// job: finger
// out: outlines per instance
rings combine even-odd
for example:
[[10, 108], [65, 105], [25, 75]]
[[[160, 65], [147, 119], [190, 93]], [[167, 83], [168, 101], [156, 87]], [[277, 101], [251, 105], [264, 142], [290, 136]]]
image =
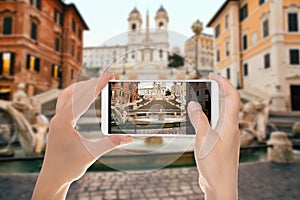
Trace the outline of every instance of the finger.
[[230, 81], [225, 78], [219, 76], [211, 73], [208, 77], [212, 80], [215, 80], [218, 84], [219, 85], [220, 93], [224, 95], [224, 99], [220, 97], [220, 113], [219, 120], [225, 123], [225, 119], [228, 117], [233, 121], [235, 122], [238, 118], [239, 109], [240, 101], [240, 97], [239, 93], [230, 82]]
[[202, 110], [202, 108], [200, 104], [196, 102], [192, 101], [188, 104], [188, 112], [190, 120], [195, 130], [196, 134], [196, 145], [201, 146], [203, 139], [206, 135], [209, 129], [210, 129], [210, 125], [206, 116]]
[[87, 81], [84, 81], [73, 84], [63, 90], [60, 94], [57, 101], [56, 108], [56, 112], [59, 116], [64, 118], [67, 123], [70, 122], [74, 125], [74, 123], [89, 107], [105, 86], [112, 76], [108, 73], [105, 73], [97, 79], [91, 79]]
[[225, 95], [225, 99], [227, 97], [234, 98], [238, 95], [238, 91], [235, 88], [230, 82], [229, 80], [225, 78], [212, 73], [209, 74], [209, 79], [211, 80], [215, 80], [218, 84], [221, 92]]
[[111, 78], [112, 76], [108, 73], [104, 73], [102, 76], [97, 79], [92, 79], [88, 81], [82, 82], [77, 83], [74, 87], [73, 92], [72, 104], [73, 112], [73, 120], [77, 121], [77, 120], [90, 106], [92, 104]]
[[131, 136], [127, 135], [111, 135], [100, 139], [97, 141], [91, 141], [84, 139], [83, 141], [85, 146], [90, 153], [94, 158], [98, 158], [103, 155], [119, 146], [120, 146], [131, 143], [133, 141]]

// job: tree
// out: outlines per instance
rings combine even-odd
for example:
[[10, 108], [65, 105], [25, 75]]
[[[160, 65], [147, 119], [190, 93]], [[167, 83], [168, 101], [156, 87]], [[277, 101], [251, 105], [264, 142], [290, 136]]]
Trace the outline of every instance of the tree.
[[175, 68], [184, 66], [184, 58], [181, 56], [177, 54], [171, 54], [173, 55], [169, 55], [169, 59], [168, 59], [169, 61], [168, 66], [172, 68]]

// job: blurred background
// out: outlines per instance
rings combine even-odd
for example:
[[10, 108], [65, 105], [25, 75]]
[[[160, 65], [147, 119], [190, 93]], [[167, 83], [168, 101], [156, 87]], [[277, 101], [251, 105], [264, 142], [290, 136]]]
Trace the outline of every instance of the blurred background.
[[[55, 114], [55, 106], [59, 93], [70, 84], [99, 76], [104, 70], [113, 73], [117, 79], [140, 80], [174, 80], [205, 79], [210, 72], [223, 76], [230, 80], [241, 96], [239, 123], [241, 138], [240, 164], [241, 199], [295, 199], [300, 194], [297, 190], [299, 185], [300, 147], [300, 2], [295, 0], [218, 0], [211, 2], [191, 0], [186, 1], [156, 0], [125, 0], [100, 1], [58, 0], [49, 1], [43, 0], [0, 1], [0, 178], [5, 186], [1, 186], [0, 199], [16, 199], [19, 192], [23, 192], [20, 198], [30, 198], [35, 179], [41, 167], [47, 140], [49, 121]], [[68, 199], [161, 199], [165, 198], [176, 199], [202, 199], [203, 195], [197, 185], [195, 164], [193, 156], [193, 138], [150, 137], [134, 138], [134, 143], [111, 152], [96, 162], [89, 170], [91, 176], [96, 177], [108, 176], [110, 180], [115, 180], [119, 175], [117, 171], [136, 171], [165, 169], [155, 172], [153, 180], [166, 176], [172, 180], [181, 181], [186, 188], [175, 188], [173, 194], [169, 182], [163, 192], [155, 182], [149, 190], [146, 182], [142, 188], [132, 187], [143, 192], [135, 192], [127, 188], [119, 189], [111, 184], [100, 185], [97, 177], [94, 182], [85, 177], [80, 182], [73, 185]], [[76, 129], [85, 137], [91, 139], [100, 137], [101, 115], [101, 99], [99, 96], [94, 104], [79, 120]], [[127, 106], [134, 106], [130, 100], [133, 90], [125, 88], [123, 93], [116, 97]], [[144, 181], [130, 173], [127, 175], [120, 172], [124, 179], [134, 179], [127, 185], [143, 185]], [[174, 95], [174, 109], [169, 112], [176, 115], [176, 94], [182, 94], [180, 88], [162, 96]], [[15, 180], [29, 181], [28, 188], [19, 187]], [[170, 123], [170, 129], [178, 124]]]

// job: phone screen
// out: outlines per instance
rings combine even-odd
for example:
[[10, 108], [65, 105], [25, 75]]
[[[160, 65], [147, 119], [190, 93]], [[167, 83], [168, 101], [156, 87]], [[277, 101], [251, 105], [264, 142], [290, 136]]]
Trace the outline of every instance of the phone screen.
[[195, 131], [190, 122], [187, 111], [187, 106], [190, 101], [195, 101], [201, 104], [202, 109], [211, 123], [211, 82], [205, 82], [159, 81], [121, 82], [115, 81], [117, 82], [109, 82], [108, 123], [108, 132], [111, 134], [121, 134], [156, 135], [160, 134], [165, 135], [194, 135]]

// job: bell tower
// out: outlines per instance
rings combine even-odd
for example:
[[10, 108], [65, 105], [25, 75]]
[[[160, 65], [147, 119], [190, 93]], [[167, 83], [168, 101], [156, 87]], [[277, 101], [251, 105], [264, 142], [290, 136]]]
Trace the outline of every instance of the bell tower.
[[159, 29], [168, 29], [168, 25], [169, 21], [168, 13], [167, 12], [163, 6], [161, 6], [158, 10], [156, 14], [155, 20], [156, 22], [156, 28]]
[[131, 31], [136, 31], [137, 29], [141, 29], [142, 25], [142, 18], [140, 13], [137, 9], [136, 7], [130, 12], [128, 20], [128, 30]]

